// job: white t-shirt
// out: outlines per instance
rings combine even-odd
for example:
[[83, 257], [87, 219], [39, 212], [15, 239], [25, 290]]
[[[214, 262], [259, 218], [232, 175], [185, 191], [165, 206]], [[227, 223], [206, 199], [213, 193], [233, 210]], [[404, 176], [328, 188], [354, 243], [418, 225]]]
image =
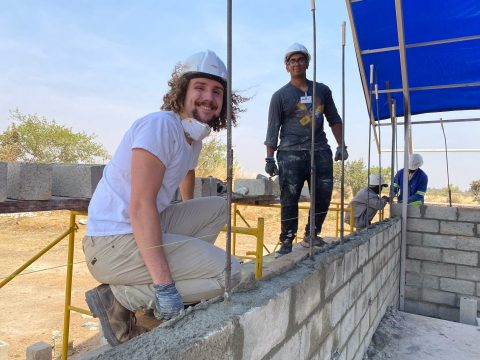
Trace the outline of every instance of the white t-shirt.
[[86, 234], [90, 236], [96, 236], [115, 235], [132, 233], [132, 229], [129, 214], [129, 208], [131, 189], [131, 165], [132, 149], [137, 148], [145, 149], [160, 159], [166, 168], [163, 182], [157, 197], [157, 208], [160, 214], [169, 205], [178, 187], [190, 169], [195, 169], [202, 146], [201, 141], [190, 144], [186, 140], [180, 118], [176, 113], [169, 111], [161, 111], [146, 116], [137, 120], [126, 133], [111, 160], [104, 169], [103, 175], [93, 195], [88, 209], [89, 213]]

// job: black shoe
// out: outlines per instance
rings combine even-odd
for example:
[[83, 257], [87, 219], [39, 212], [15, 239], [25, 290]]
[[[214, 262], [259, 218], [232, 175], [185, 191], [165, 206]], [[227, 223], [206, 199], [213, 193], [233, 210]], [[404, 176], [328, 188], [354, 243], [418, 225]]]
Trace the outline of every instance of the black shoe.
[[[316, 247], [321, 247], [327, 245], [327, 244], [323, 239], [323, 238], [317, 235], [313, 240], [313, 246]], [[301, 243], [302, 246], [306, 248], [309, 248], [310, 246], [310, 240], [308, 235], [306, 235]]]
[[277, 258], [292, 252], [292, 243], [286, 242], [281, 242], [281, 244], [280, 249], [276, 251], [275, 256], [275, 258]]

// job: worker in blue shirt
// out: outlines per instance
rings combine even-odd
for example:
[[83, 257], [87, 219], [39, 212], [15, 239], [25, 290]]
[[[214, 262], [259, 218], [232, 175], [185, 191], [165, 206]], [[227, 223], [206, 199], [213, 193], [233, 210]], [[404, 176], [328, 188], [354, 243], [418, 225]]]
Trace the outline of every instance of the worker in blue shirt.
[[[417, 153], [414, 153], [409, 156], [408, 192], [408, 205], [424, 205], [424, 197], [427, 190], [428, 177], [424, 171], [419, 168], [423, 165], [423, 157]], [[403, 199], [403, 175], [404, 169], [400, 169], [395, 176], [393, 184], [393, 192], [394, 196], [398, 195], [398, 202], [401, 203]]]

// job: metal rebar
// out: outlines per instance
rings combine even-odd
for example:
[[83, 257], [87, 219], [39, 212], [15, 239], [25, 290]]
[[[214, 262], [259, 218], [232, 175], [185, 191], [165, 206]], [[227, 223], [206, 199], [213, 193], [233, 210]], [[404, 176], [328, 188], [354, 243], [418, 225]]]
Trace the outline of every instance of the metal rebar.
[[448, 194], [449, 198], [449, 206], [452, 207], [451, 189], [450, 185], [449, 176], [449, 169], [448, 152], [446, 136], [443, 123], [441, 117], [440, 119], [440, 123], [442, 130], [444, 138], [445, 148], [446, 165], [447, 177]]
[[341, 183], [340, 195], [341, 199], [340, 226], [340, 240], [342, 244], [344, 240], [344, 183], [345, 161], [344, 157], [345, 135], [345, 41], [346, 23], [344, 20], [342, 23], [342, 44], [341, 42], [342, 50], [342, 118], [343, 122], [342, 127], [342, 145]]
[[316, 179], [315, 152], [315, 115], [316, 81], [316, 30], [315, 7], [315, 0], [311, 0], [312, 21], [313, 31], [313, 76], [312, 105], [311, 134], [311, 138], [310, 171], [311, 171], [310, 178], [310, 208], [309, 219], [310, 223], [309, 236], [310, 236], [309, 241], [310, 245], [309, 250], [309, 255], [313, 260], [313, 240], [316, 235], [315, 217]]

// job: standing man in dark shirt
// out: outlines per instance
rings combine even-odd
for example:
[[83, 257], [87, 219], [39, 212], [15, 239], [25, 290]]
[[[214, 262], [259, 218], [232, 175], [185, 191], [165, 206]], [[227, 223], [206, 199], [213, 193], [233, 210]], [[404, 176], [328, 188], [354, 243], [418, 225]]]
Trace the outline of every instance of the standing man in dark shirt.
[[[265, 143], [267, 151], [266, 164], [265, 170], [270, 176], [279, 175], [281, 195], [281, 231], [280, 238], [281, 246], [277, 253], [277, 257], [292, 252], [292, 244], [298, 229], [298, 201], [306, 179], [310, 189], [311, 159], [311, 123], [313, 87], [314, 83], [306, 78], [306, 71], [309, 65], [310, 55], [307, 49], [301, 44], [295, 43], [287, 49], [284, 59], [286, 68], [291, 77], [290, 82], [274, 93], [270, 102], [267, 134]], [[315, 223], [314, 246], [323, 246], [325, 243], [319, 235], [330, 204], [333, 187], [333, 168], [332, 153], [324, 131], [324, 114], [338, 144], [335, 156], [335, 161], [342, 160], [342, 122], [332, 98], [331, 90], [325, 85], [321, 83], [316, 83], [315, 116], [315, 164], [316, 170]], [[301, 244], [309, 248], [310, 226], [309, 222], [306, 226], [304, 239]], [[343, 159], [347, 160], [348, 154], [344, 145]], [[278, 168], [274, 156], [275, 150], [277, 153]], [[281, 142], [277, 147], [279, 137]]]

